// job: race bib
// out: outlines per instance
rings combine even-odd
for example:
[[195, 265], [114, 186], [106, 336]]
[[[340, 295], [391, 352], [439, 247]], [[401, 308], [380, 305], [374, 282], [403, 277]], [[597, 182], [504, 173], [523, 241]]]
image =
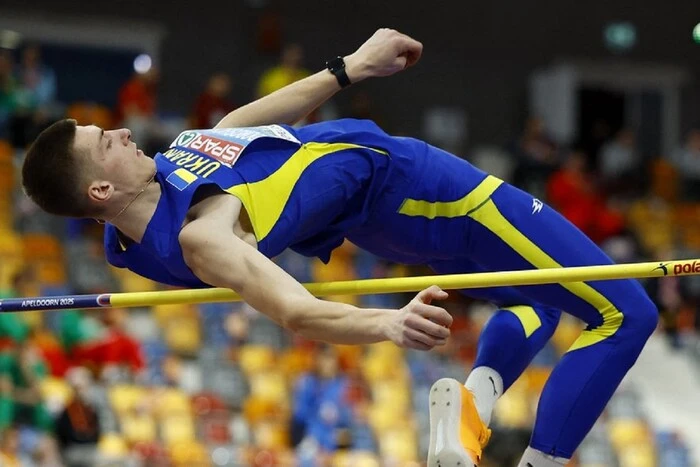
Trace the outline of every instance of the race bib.
[[169, 148], [176, 148], [193, 151], [210, 157], [229, 167], [233, 166], [248, 145], [259, 138], [269, 138], [285, 140], [300, 145], [302, 143], [283, 127], [276, 125], [255, 127], [202, 130], [190, 130], [182, 132], [171, 144]]

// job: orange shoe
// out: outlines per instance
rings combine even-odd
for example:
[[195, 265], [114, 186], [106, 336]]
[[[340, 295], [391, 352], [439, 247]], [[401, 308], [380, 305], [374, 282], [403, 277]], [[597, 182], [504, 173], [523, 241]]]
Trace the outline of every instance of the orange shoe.
[[431, 388], [430, 395], [430, 441], [427, 467], [477, 467], [481, 460], [482, 450], [490, 439], [491, 431], [481, 420], [476, 408], [472, 393], [462, 384], [456, 380], [447, 378], [439, 379]]

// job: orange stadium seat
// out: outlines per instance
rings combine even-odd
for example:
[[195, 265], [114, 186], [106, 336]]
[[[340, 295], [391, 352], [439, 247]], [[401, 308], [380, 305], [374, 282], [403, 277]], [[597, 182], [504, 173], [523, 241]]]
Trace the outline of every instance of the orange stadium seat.
[[104, 129], [108, 129], [112, 128], [114, 118], [111, 111], [108, 107], [94, 103], [88, 102], [75, 102], [66, 108], [66, 117], [69, 118], [75, 119], [79, 125], [89, 125], [94, 124]]
[[253, 428], [253, 434], [256, 446], [264, 449], [281, 450], [289, 447], [289, 438], [288, 425], [286, 422], [277, 420], [265, 420], [256, 424]]
[[243, 345], [238, 352], [238, 362], [243, 372], [248, 375], [272, 369], [275, 364], [276, 357], [274, 350], [269, 347], [258, 345]]
[[279, 417], [281, 413], [279, 404], [275, 401], [252, 395], [243, 401], [243, 413], [246, 420], [250, 425], [255, 425], [266, 419], [270, 418]]
[[32, 261], [37, 260], [63, 260], [63, 249], [58, 238], [48, 234], [43, 234], [33, 233], [22, 236], [23, 250], [24, 258]]
[[312, 369], [314, 365], [314, 353], [306, 348], [292, 347], [282, 351], [278, 357], [277, 366], [283, 373], [290, 382], [297, 378], [299, 375]]
[[209, 454], [205, 446], [194, 440], [186, 440], [170, 445], [168, 449], [170, 456], [170, 458], [175, 466], [192, 467], [207, 467], [212, 465]]

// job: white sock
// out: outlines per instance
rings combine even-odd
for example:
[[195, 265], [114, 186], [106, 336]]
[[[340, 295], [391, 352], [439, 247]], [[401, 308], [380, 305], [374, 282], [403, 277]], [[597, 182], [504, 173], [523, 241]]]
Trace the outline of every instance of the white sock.
[[566, 465], [569, 461], [568, 459], [547, 455], [528, 446], [518, 466], [519, 467], [561, 467]]
[[471, 371], [465, 384], [466, 388], [471, 391], [474, 395], [477, 410], [483, 422], [488, 426], [490, 423], [493, 410], [496, 402], [503, 393], [503, 382], [501, 377], [497, 371], [489, 367], [481, 366]]

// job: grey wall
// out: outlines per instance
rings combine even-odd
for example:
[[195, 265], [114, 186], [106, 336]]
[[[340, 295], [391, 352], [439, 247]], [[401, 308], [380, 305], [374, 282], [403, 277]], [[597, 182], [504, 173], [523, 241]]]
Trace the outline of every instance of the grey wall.
[[[283, 16], [284, 39], [301, 42], [305, 46], [308, 68], [320, 69], [324, 58], [350, 52], [378, 27], [394, 27], [412, 35], [424, 43], [425, 53], [420, 66], [393, 78], [364, 83], [364, 88], [372, 92], [390, 128], [412, 132], [418, 131], [420, 110], [429, 105], [448, 103], [464, 106], [469, 114], [471, 143], [504, 141], [517, 130], [526, 110], [526, 86], [529, 73], [561, 57], [611, 57], [602, 44], [602, 28], [609, 21], [628, 20], [637, 25], [639, 37], [637, 48], [625, 58], [640, 61], [654, 61], [686, 67], [695, 77], [684, 93], [683, 126], [700, 125], [700, 112], [697, 105], [700, 92], [695, 76], [700, 75], [700, 46], [692, 44], [691, 35], [692, 26], [700, 21], [700, 0], [677, 0], [672, 2], [619, 0], [602, 2], [583, 2], [571, 0], [522, 2], [499, 0], [488, 2], [433, 1], [379, 1], [282, 0], [268, 2]], [[0, 9], [46, 15], [86, 15], [161, 22], [167, 29], [162, 50], [163, 81], [160, 104], [166, 109], [182, 111], [188, 107], [208, 74], [215, 69], [224, 69], [238, 77], [237, 95], [241, 101], [251, 98], [251, 84], [265, 65], [253, 49], [257, 20], [261, 12], [238, 0], [226, 3], [212, 0], [202, 0], [185, 5], [172, 3], [165, 8], [142, 0], [75, 2], [70, 4], [48, 0], [32, 0], [32, 9], [26, 9], [27, 0], [1, 0]], [[337, 102], [342, 105], [349, 97], [340, 95]]]

